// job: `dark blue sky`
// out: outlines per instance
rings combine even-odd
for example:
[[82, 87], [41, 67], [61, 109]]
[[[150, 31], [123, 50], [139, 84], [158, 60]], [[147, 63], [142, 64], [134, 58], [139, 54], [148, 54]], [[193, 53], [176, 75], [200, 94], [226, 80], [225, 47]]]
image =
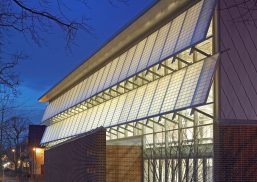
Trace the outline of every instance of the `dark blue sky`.
[[46, 104], [37, 102], [38, 98], [66, 75], [76, 68], [79, 64], [83, 62], [114, 35], [153, 4], [154, 0], [129, 0], [128, 4], [116, 3], [111, 6], [108, 0], [97, 1], [93, 0], [88, 0], [88, 7], [83, 6], [79, 3], [75, 3], [70, 6], [70, 14], [75, 17], [85, 16], [89, 18], [88, 23], [93, 29], [93, 35], [88, 34], [87, 32], [79, 31], [74, 42], [76, 44], [71, 47], [72, 51], [68, 51], [65, 47], [66, 43], [65, 36], [57, 26], [50, 34], [43, 34], [45, 41], [41, 46], [38, 46], [31, 41], [30, 38], [25, 39], [20, 33], [12, 33], [8, 43], [8, 49], [12, 51], [22, 51], [29, 57], [20, 63], [17, 69], [20, 75], [22, 82], [20, 89], [21, 94], [17, 102], [22, 105], [18, 112], [21, 112], [29, 116], [34, 123], [40, 122]]

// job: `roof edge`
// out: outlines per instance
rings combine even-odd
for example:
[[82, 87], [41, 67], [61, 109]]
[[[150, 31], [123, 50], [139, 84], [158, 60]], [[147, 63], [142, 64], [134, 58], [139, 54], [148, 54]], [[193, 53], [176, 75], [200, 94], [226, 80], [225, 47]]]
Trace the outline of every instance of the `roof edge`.
[[37, 100], [40, 102], [48, 102], [53, 100], [72, 87], [90, 75], [95, 71], [99, 69], [110, 62], [114, 58], [120, 54], [121, 54], [131, 47], [136, 43], [141, 40], [142, 40], [142, 36], [145, 37], [154, 31], [169, 20], [169, 21], [177, 15], [183, 10], [199, 1], [200, 0], [173, 0], [175, 1], [168, 0], [156, 1], [150, 8], [149, 8], [134, 20], [130, 22], [127, 26], [113, 36], [102, 46], [98, 49], [87, 59], [83, 62], [60, 81], [51, 88]]

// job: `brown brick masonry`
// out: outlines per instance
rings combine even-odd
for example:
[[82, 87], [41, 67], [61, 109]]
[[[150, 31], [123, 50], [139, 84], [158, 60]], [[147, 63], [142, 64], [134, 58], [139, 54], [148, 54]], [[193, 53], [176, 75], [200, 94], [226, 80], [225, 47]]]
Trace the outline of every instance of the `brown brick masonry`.
[[244, 120], [239, 122], [229, 121], [224, 123], [216, 124], [214, 128], [215, 128], [215, 132], [214, 137], [215, 138], [214, 145], [214, 156], [215, 182], [257, 182], [257, 121], [254, 121], [249, 124], [250, 121]]
[[106, 165], [105, 160], [106, 142], [105, 129], [101, 128], [101, 129], [88, 135], [53, 148], [45, 152], [45, 178], [46, 182], [104, 182], [106, 178], [106, 171], [105, 173]]
[[142, 147], [138, 146], [113, 145], [107, 145], [106, 150], [106, 176], [107, 182], [141, 182], [143, 173], [142, 172]]

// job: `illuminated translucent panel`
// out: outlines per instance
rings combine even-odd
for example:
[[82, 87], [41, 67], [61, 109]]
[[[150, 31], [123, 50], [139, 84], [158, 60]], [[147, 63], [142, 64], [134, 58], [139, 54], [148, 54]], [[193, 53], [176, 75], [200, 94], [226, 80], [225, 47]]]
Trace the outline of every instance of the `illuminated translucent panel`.
[[84, 123], [85, 123], [84, 118], [86, 117], [83, 117], [84, 115], [83, 116], [84, 112], [81, 112], [79, 116], [79, 123], [78, 128], [76, 132], [76, 134], [84, 133], [82, 131]]
[[215, 5], [216, 5], [217, 0], [204, 0], [204, 1], [199, 17], [196, 28], [195, 29], [194, 33], [192, 37], [191, 45], [195, 44], [199, 42], [204, 39], [207, 34], [208, 28], [210, 24], [211, 20]]
[[47, 126], [42, 137], [41, 142], [42, 143], [44, 143], [48, 141], [52, 139], [50, 139], [48, 140], [48, 136], [50, 132], [48, 131], [51, 129], [50, 125], [48, 128]]
[[92, 126], [94, 122], [94, 118], [96, 117], [97, 113], [97, 111], [99, 107], [93, 107], [92, 110], [90, 117], [88, 120], [87, 130], [89, 130], [93, 129]]
[[145, 39], [138, 43], [136, 49], [136, 50], [134, 54], [133, 58], [130, 65], [127, 77], [135, 74], [139, 63], [139, 61], [141, 58], [142, 53], [143, 53], [146, 42], [147, 39]]
[[43, 121], [46, 119], [49, 114], [48, 114], [50, 110], [50, 107], [53, 105], [49, 104], [48, 104], [45, 109], [45, 111], [42, 118]]
[[90, 115], [90, 110], [85, 110], [87, 111], [82, 112], [81, 118], [81, 122], [83, 123], [80, 130], [80, 133], [83, 133], [87, 131], [87, 126], [88, 122], [87, 117], [91, 116]]
[[171, 75], [165, 77], [161, 79], [160, 79], [156, 89], [155, 93], [151, 102], [151, 106], [149, 110], [148, 115], [152, 115], [159, 114], [160, 112], [161, 107], [163, 102], [163, 98], [164, 99], [166, 98], [164, 97], [167, 89], [168, 88], [171, 77]]
[[67, 103], [67, 107], [70, 108], [71, 107], [75, 97], [76, 97], [76, 94], [78, 86], [77, 85], [71, 89], [71, 95], [69, 101]]
[[69, 136], [72, 136], [74, 132], [75, 128], [75, 124], [76, 118], [79, 116], [77, 115], [73, 116], [75, 117], [70, 117], [69, 124], [68, 122], [69, 127], [70, 127], [68, 131], [69, 131]]
[[68, 120], [67, 119], [63, 121], [62, 122], [63, 127], [61, 133], [60, 135], [62, 139], [63, 138], [64, 138], [70, 135], [68, 135], [69, 131], [68, 124]]
[[203, 0], [187, 10], [159, 29], [144, 39], [117, 58], [93, 74], [86, 78], [87, 81], [83, 81], [81, 88], [75, 87], [62, 96], [56, 99], [58, 102], [53, 101], [48, 103], [54, 107], [47, 107], [43, 120], [46, 120], [67, 109], [73, 105], [85, 100], [98, 93], [109, 88], [109, 87], [117, 84], [151, 66], [158, 63], [163, 60], [203, 40], [206, 36], [211, 19], [216, 0]]
[[83, 86], [82, 92], [81, 101], [86, 99], [87, 93], [88, 90], [87, 90], [90, 84], [92, 77], [90, 77], [84, 81]]
[[45, 130], [44, 135], [42, 139], [42, 141], [46, 141], [44, 142], [52, 140], [52, 133], [53, 127], [47, 127]]
[[101, 82], [101, 80], [103, 73], [104, 69], [100, 69], [98, 72], [98, 74], [95, 81], [92, 91], [90, 96], [96, 95], [95, 94], [97, 91], [98, 85], [99, 87], [99, 82]]
[[90, 110], [85, 110], [85, 112], [83, 112], [82, 118], [83, 116], [82, 122], [84, 122], [82, 129], [82, 132], [84, 132], [88, 131], [87, 126], [91, 124], [90, 123], [89, 119], [91, 115], [92, 109], [88, 109]]
[[171, 81], [169, 88], [166, 93], [164, 101], [162, 105], [161, 112], [165, 113], [175, 109], [175, 103], [181, 87], [183, 82], [184, 77], [186, 72], [186, 69], [183, 69], [179, 71], [174, 73], [172, 76]]
[[100, 72], [95, 72], [93, 75], [92, 80], [89, 87], [87, 91], [88, 91], [88, 95], [85, 97], [88, 98], [91, 96], [92, 96], [92, 92], [94, 87], [97, 83], [98, 82], [97, 77], [99, 73]]
[[155, 32], [148, 37], [147, 40], [143, 53], [139, 62], [139, 64], [137, 68], [137, 72], [139, 72], [147, 67], [148, 62], [150, 57], [153, 50], [153, 48], [155, 44], [158, 33], [157, 31]]
[[127, 78], [127, 76], [130, 66], [132, 62], [132, 60], [134, 56], [136, 50], [136, 46], [134, 46], [130, 49], [129, 50], [127, 54], [125, 62], [122, 68], [121, 75], [120, 73], [119, 81], [122, 81]]
[[158, 35], [154, 45], [154, 47], [151, 54], [151, 57], [148, 63], [147, 67], [149, 67], [153, 65], [158, 62], [159, 62], [159, 61], [161, 57], [162, 50], [165, 44], [165, 42], [167, 38], [168, 33], [171, 25], [171, 23], [169, 23], [164, 26], [158, 31]]
[[145, 92], [147, 87], [145, 86], [138, 88], [136, 93], [135, 98], [133, 101], [133, 103], [130, 110], [127, 120], [130, 121], [135, 120], [137, 118], [138, 112], [140, 108], [143, 97], [144, 99]]
[[188, 67], [185, 78], [184, 79], [183, 84], [180, 90], [176, 104], [175, 108], [181, 108], [188, 107], [188, 105], [191, 105], [192, 97], [193, 99], [193, 94], [196, 88], [197, 84], [201, 71], [203, 64], [202, 60], [201, 62], [196, 63], [189, 67]]
[[[212, 57], [208, 58], [204, 61], [200, 61], [164, 77], [122, 95], [92, 108], [84, 111], [81, 113], [67, 119], [68, 121], [59, 122], [48, 127], [53, 127], [49, 140], [43, 139], [42, 141], [47, 142], [53, 140], [62, 138], [64, 134], [59, 134], [63, 128], [62, 123], [69, 128], [66, 137], [86, 132], [101, 126], [107, 127], [116, 125], [154, 117], [157, 119], [161, 115], [171, 113], [175, 111], [184, 109], [204, 104], [206, 101], [214, 72], [216, 63], [219, 55], [215, 55]], [[79, 130], [80, 122], [84, 122], [83, 126], [83, 130]]]
[[201, 72], [200, 77], [198, 81], [196, 90], [192, 101], [191, 105], [197, 105], [206, 101], [211, 86], [211, 82], [215, 70], [216, 60], [218, 60], [219, 56], [219, 54], [217, 54], [213, 56], [209, 58], [208, 57], [208, 61], [205, 61]]
[[78, 87], [77, 91], [73, 99], [73, 101], [72, 105], [74, 105], [80, 102], [81, 100], [80, 101], [81, 97], [80, 99], [81, 95], [82, 91], [81, 91], [83, 86], [83, 82], [81, 82], [77, 85]]
[[104, 108], [104, 104], [100, 104], [102, 105], [98, 105], [100, 106], [96, 108], [98, 108], [96, 112], [96, 116], [94, 118], [91, 122], [92, 122], [92, 128], [97, 128], [99, 124], [100, 119]]
[[67, 128], [66, 124], [67, 126], [67, 120], [63, 120], [65, 121], [62, 121], [61, 130], [59, 137], [62, 138], [66, 137], [65, 136], [65, 129]]
[[74, 102], [76, 97], [77, 97], [78, 87], [78, 85], [77, 85], [70, 90], [74, 90], [72, 92], [71, 99], [69, 99], [70, 101], [68, 103], [68, 107], [71, 107], [72, 106]]
[[124, 106], [125, 104], [126, 106], [125, 100], [126, 102], [126, 95], [123, 95], [119, 97], [117, 105], [113, 115], [113, 117], [111, 121], [112, 126], [114, 124], [118, 124], [120, 115], [121, 115], [122, 110]]
[[109, 71], [111, 67], [111, 63], [110, 63], [103, 68], [101, 69], [104, 69], [102, 77], [99, 83], [99, 85], [97, 91], [97, 92], [101, 92], [104, 88], [104, 85], [106, 80], [109, 73]]
[[116, 67], [118, 63], [118, 60], [120, 59], [116, 58], [112, 63], [108, 74], [105, 81], [104, 88], [106, 88], [110, 87], [113, 75], [115, 74]]
[[[64, 97], [65, 100], [63, 104], [63, 106], [64, 110], [68, 108], [67, 105], [68, 102], [70, 98], [71, 92], [71, 91], [70, 89], [67, 93], [65, 99]], [[57, 99], [55, 100], [53, 101], [55, 101], [59, 100]], [[54, 115], [54, 113], [50, 114], [53, 115]]]
[[119, 59], [118, 64], [116, 68], [116, 70], [113, 76], [111, 83], [111, 85], [115, 85], [119, 80], [119, 77], [121, 73], [122, 69], [123, 66], [126, 60], [125, 60], [127, 53], [127, 52], [123, 54], [119, 57]]
[[145, 95], [142, 102], [138, 113], [137, 118], [142, 118], [146, 116], [148, 112], [152, 102], [152, 99], [155, 93], [156, 88], [158, 84], [157, 80], [156, 82], [151, 82], [153, 83], [148, 84], [146, 90], [147, 90], [147, 94], [145, 94]]
[[105, 120], [106, 120], [104, 126], [107, 127], [111, 125], [112, 120], [114, 113], [116, 109], [119, 98], [117, 97], [113, 99], [112, 98], [110, 106], [108, 110], [108, 113]]
[[76, 135], [78, 133], [80, 121], [82, 120], [80, 120], [81, 116], [81, 113], [80, 113], [75, 116], [77, 116], [74, 120], [73, 122], [74, 128], [72, 132], [72, 135]]
[[51, 136], [52, 140], [56, 140], [58, 131], [57, 132], [58, 127], [57, 129], [57, 124], [54, 124], [53, 127], [51, 134]]
[[58, 140], [60, 137], [61, 139], [60, 135], [62, 127], [62, 123], [60, 122], [58, 122], [56, 128], [57, 126], [57, 131], [58, 131], [56, 136], [56, 140]]
[[178, 36], [181, 30], [181, 28], [183, 24], [185, 18], [186, 12], [184, 12], [175, 19], [173, 20], [167, 37], [164, 47], [162, 51], [161, 59], [164, 59], [170, 56], [174, 51], [176, 45], [177, 39], [180, 37]]
[[111, 103], [112, 102], [108, 101], [104, 103], [103, 102], [104, 108], [104, 109], [101, 116], [100, 120], [98, 124], [100, 126], [105, 126], [106, 118], [110, 107]]
[[131, 107], [133, 103], [134, 97], [135, 99], [136, 91], [138, 90], [133, 90], [127, 94], [125, 103], [126, 103], [123, 108], [121, 114], [119, 118], [119, 123], [125, 123], [127, 121], [128, 115], [129, 117]]
[[179, 35], [179, 36], [174, 53], [178, 52], [188, 47], [189, 46], [191, 46], [191, 42], [192, 36], [194, 32], [196, 25], [197, 27], [197, 22], [200, 12], [203, 2], [204, 1], [201, 1], [187, 11], [186, 17], [184, 21], [183, 26]]

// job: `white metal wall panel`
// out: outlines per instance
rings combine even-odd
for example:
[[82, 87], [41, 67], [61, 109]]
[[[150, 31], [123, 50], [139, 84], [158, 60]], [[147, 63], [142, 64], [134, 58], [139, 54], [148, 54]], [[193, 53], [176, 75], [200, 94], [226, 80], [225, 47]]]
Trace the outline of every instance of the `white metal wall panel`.
[[[78, 114], [69, 118], [70, 121], [68, 122], [69, 128], [68, 136], [72, 136], [79, 133], [78, 132], [83, 133], [79, 129], [79, 122], [87, 122], [88, 124], [83, 126], [83, 132], [86, 132], [101, 126], [107, 127], [111, 126], [115, 126], [119, 124], [126, 123], [153, 117], [157, 118], [161, 115], [171, 113], [175, 111], [192, 107], [204, 104], [206, 101], [218, 57], [218, 55], [215, 55], [203, 61], [197, 62], [174, 73], [161, 78], [127, 93], [101, 104], [90, 109], [84, 111], [85, 114]], [[61, 139], [57, 137], [64, 135], [59, 135], [61, 129], [63, 130], [62, 124], [67, 122], [59, 122], [48, 127], [53, 127], [52, 131], [54, 136], [50, 136], [48, 140]], [[47, 142], [44, 136], [42, 141]]]
[[[46, 113], [42, 120], [46, 120], [68, 108], [102, 91], [139, 72], [157, 63], [162, 60], [175, 54], [190, 46], [203, 40], [206, 36], [211, 19], [216, 0], [203, 0], [187, 10], [167, 24], [162, 27], [141, 41], [122, 55], [129, 54], [125, 59], [122, 59], [117, 58], [105, 66], [109, 69], [101, 69], [86, 79], [90, 82], [83, 82], [83, 88], [75, 91], [74, 88], [65, 95], [65, 99], [60, 97], [56, 99], [59, 103], [52, 101], [50, 105], [55, 104], [54, 108], [49, 112], [50, 107], [46, 109]], [[77, 97], [81, 96], [81, 92], [85, 93], [82, 98], [78, 101]]]

